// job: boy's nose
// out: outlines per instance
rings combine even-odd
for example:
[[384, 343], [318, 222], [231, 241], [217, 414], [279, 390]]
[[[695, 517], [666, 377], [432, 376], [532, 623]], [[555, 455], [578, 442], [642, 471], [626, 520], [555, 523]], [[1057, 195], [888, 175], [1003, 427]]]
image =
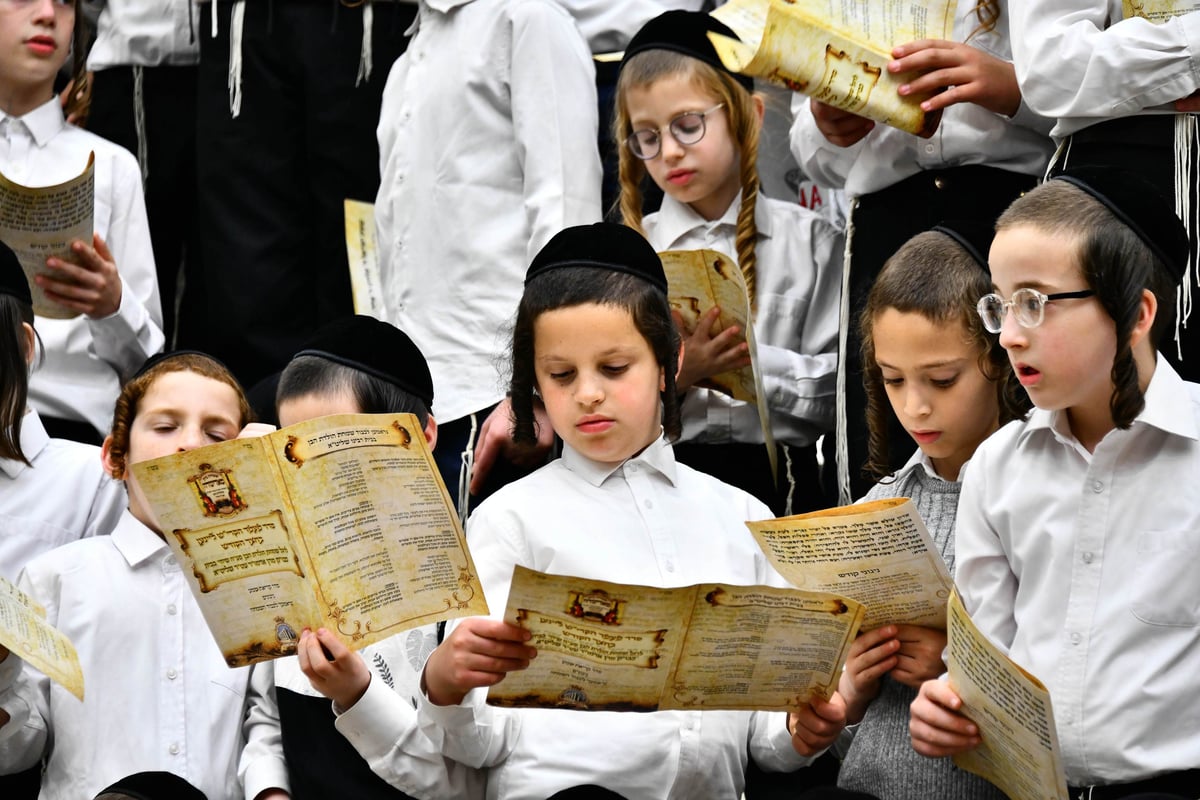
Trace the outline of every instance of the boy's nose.
[[999, 335], [999, 344], [1007, 350], [1016, 347], [1023, 347], [1027, 342], [1027, 329], [1019, 324], [1012, 309], [1007, 308], [1001, 321], [1001, 329]]
[[181, 436], [178, 445], [178, 451], [183, 452], [198, 448], [207, 444], [206, 438], [203, 431], [199, 427], [194, 428], [190, 427], [181, 432]]
[[930, 406], [924, 393], [912, 390], [905, 393], [905, 411], [908, 416], [915, 418], [924, 416], [930, 413]]

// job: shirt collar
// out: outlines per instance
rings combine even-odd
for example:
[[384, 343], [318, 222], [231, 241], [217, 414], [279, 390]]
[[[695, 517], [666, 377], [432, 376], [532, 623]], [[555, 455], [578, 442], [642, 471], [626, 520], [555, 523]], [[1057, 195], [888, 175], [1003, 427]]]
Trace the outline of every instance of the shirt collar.
[[[719, 219], [711, 222], [705, 219], [688, 205], [680, 202], [667, 195], [663, 197], [656, 226], [662, 235], [662, 241], [674, 242], [692, 231], [728, 226], [736, 230], [741, 203], [739, 194]], [[773, 235], [771, 218], [765, 207], [765, 199], [760, 195], [755, 206], [755, 224], [759, 238], [769, 238]]]
[[133, 516], [130, 511], [126, 510], [111, 534], [113, 544], [125, 559], [131, 568], [135, 568], [141, 564], [168, 549], [166, 542]]
[[[1194, 440], [1200, 440], [1200, 430], [1197, 426], [1190, 393], [1185, 382], [1166, 360], [1156, 354], [1156, 365], [1154, 373], [1144, 395], [1145, 404], [1143, 409], [1134, 420], [1133, 425], [1143, 424], [1157, 428], [1167, 433]], [[1062, 410], [1050, 411], [1034, 408], [1018, 441], [1022, 441], [1036, 431], [1050, 431], [1057, 439], [1065, 444], [1074, 445], [1076, 440], [1070, 428], [1066, 412]]]
[[584, 456], [564, 442], [562, 458], [565, 467], [594, 486], [599, 487], [610, 477], [619, 472], [627, 471], [635, 471], [639, 468], [647, 468], [661, 474], [673, 485], [677, 484], [676, 465], [672, 448], [663, 435], [659, 437], [640, 453], [617, 465], [593, 461]]
[[[37, 456], [47, 445], [50, 439], [36, 411], [31, 409], [23, 416], [20, 435], [20, 447], [28, 461], [33, 462]], [[29, 467], [26, 464], [16, 460], [0, 458], [0, 471], [11, 479], [16, 479], [21, 472]]]
[[425, 6], [437, 12], [445, 14], [456, 8], [472, 2], [472, 0], [421, 0], [421, 6]]
[[64, 128], [66, 124], [60, 100], [55, 96], [41, 106], [20, 117], [14, 117], [0, 111], [0, 119], [7, 120], [20, 120], [26, 127], [38, 147], [43, 147]]

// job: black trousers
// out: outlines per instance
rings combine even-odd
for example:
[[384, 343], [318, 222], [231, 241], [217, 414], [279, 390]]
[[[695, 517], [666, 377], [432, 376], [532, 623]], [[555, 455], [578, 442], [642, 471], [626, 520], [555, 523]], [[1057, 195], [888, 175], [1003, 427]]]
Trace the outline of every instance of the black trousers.
[[[379, 185], [377, 131], [382, 93], [390, 67], [408, 43], [404, 35], [416, 14], [415, 5], [374, 2], [373, 71], [370, 80], [355, 86], [362, 38], [363, 9], [325, 0], [251, 0], [246, 4], [242, 42], [242, 104], [239, 116], [231, 118], [228, 87], [231, 2], [201, 4], [201, 58], [197, 91], [197, 184], [198, 258], [189, 260], [179, 324], [178, 346], [201, 349], [222, 359], [246, 386], [281, 368], [317, 326], [353, 312], [345, 246], [343, 200], [349, 198], [373, 202]], [[219, 14], [219, 37], [210, 38], [211, 13]]]
[[[953, 168], [923, 171], [880, 191], [860, 197], [852, 213], [853, 233], [848, 269], [849, 326], [847, 351], [843, 355], [846, 370], [845, 393], [838, 401], [846, 406], [848, 461], [852, 499], [860, 498], [876, 482], [862, 472], [869, 451], [866, 418], [866, 394], [863, 381], [859, 319], [872, 285], [889, 257], [909, 239], [942, 221], [953, 220], [982, 220], [992, 223], [1013, 200], [1036, 184], [1036, 178], [985, 166], [966, 166]], [[917, 446], [892, 416], [893, 425], [888, 444], [892, 468], [903, 466]]]
[[[141, 97], [135, 97], [135, 67], [110, 67], [94, 74], [91, 106], [87, 127], [97, 134], [124, 147], [145, 162], [143, 166], [145, 199], [162, 306], [165, 333], [168, 349], [173, 341], [180, 272], [190, 253], [195, 219], [196, 68], [189, 66], [165, 66], [138, 68], [141, 76]], [[139, 132], [138, 115], [145, 121]]]
[[[1174, 144], [1174, 114], [1130, 117], [1099, 123], [1073, 134], [1064, 145], [1059, 159], [1048, 174], [1052, 177], [1065, 169], [1084, 166], [1107, 166], [1135, 171], [1158, 189], [1169, 207], [1174, 207], [1175, 187]], [[1200, 382], [1200, 312], [1194, 312], [1188, 324], [1179, 328], [1180, 340], [1177, 346], [1173, 329], [1166, 333], [1158, 344], [1160, 352], [1186, 381]], [[1200, 201], [1200, 178], [1197, 164], [1194, 159], [1184, 189], [1191, 194], [1193, 209]], [[1200, 291], [1196, 283], [1197, 238], [1200, 231], [1191, 231], [1193, 297], [1200, 299]], [[1174, 304], [1160, 303], [1158, 314], [1173, 313]], [[1200, 149], [1200, 142], [1192, 141], [1193, 155]]]

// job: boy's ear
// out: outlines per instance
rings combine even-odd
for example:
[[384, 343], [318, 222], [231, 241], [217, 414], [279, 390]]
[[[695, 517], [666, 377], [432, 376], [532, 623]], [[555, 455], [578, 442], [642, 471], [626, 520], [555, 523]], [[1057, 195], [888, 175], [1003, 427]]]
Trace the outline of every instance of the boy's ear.
[[432, 414], [429, 414], [424, 428], [424, 434], [431, 452], [435, 449], [437, 440], [437, 424]]
[[752, 97], [755, 113], [760, 128], [763, 125], [765, 113], [765, 103], [763, 97], [755, 92]]
[[26, 359], [27, 365], [33, 365], [36, 355], [36, 338], [34, 330], [30, 324], [22, 322], [22, 331], [25, 341]]
[[[685, 344], [681, 337], [679, 344], [675, 374], [675, 378], [677, 381], [682, 368], [685, 351]], [[660, 375], [660, 392], [666, 390], [665, 379], [665, 375]]]
[[1139, 313], [1130, 334], [1130, 348], [1136, 347], [1143, 340], [1148, 341], [1148, 336], [1157, 314], [1157, 298], [1150, 289], [1144, 289], [1139, 304]]
[[118, 480], [124, 480], [124, 474], [117, 475], [111, 455], [111, 448], [113, 441], [113, 436], [110, 434], [104, 438], [101, 450], [101, 460], [106, 474], [113, 477]]

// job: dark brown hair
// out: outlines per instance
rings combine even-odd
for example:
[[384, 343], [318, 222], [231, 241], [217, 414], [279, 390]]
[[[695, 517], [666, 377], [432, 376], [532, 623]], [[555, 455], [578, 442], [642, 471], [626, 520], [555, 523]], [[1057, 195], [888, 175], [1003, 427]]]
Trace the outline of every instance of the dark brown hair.
[[534, 324], [538, 316], [550, 310], [592, 303], [620, 308], [629, 312], [636, 328], [649, 345], [665, 375], [665, 389], [662, 393], [663, 413], [662, 425], [670, 441], [677, 439], [681, 430], [680, 412], [675, 382], [680, 341], [666, 295], [644, 279], [625, 273], [593, 267], [562, 267], [542, 273], [528, 283], [519, 304], [512, 337], [511, 354], [512, 371], [510, 393], [514, 419], [514, 441], [525, 444], [536, 441], [537, 432], [533, 409], [536, 384], [534, 365]]
[[1027, 226], [1050, 235], [1061, 235], [1073, 238], [1077, 244], [1076, 252], [1081, 275], [1116, 326], [1117, 349], [1111, 371], [1113, 389], [1110, 405], [1114, 426], [1126, 430], [1144, 407], [1144, 397], [1139, 385], [1138, 373], [1131, 346], [1131, 332], [1138, 319], [1143, 290], [1150, 289], [1158, 301], [1158, 310], [1147, 339], [1156, 349], [1165, 333], [1175, 327], [1175, 283], [1167, 268], [1133, 230], [1121, 222], [1102, 204], [1081, 189], [1065, 181], [1051, 179], [1017, 200], [999, 218], [996, 230]]
[[31, 465], [20, 446], [20, 436], [23, 419], [27, 408], [29, 371], [23, 324], [33, 325], [34, 317], [32, 306], [9, 294], [0, 294], [0, 337], [4, 338], [0, 346], [0, 441], [0, 457]]
[[893, 412], [886, 393], [881, 370], [876, 361], [873, 328], [876, 319], [886, 309], [919, 314], [936, 324], [960, 324], [967, 341], [978, 351], [978, 367], [986, 378], [995, 384], [1001, 425], [1024, 416], [1029, 407], [1029, 399], [1014, 376], [1006, 351], [999, 345], [998, 337], [986, 331], [976, 310], [978, 299], [992, 291], [991, 278], [981, 265], [950, 237], [940, 232], [929, 231], [917, 235], [904, 244], [887, 262], [872, 287], [859, 321], [862, 341], [862, 359], [867, 400], [868, 460], [864, 467], [864, 474], [876, 480], [892, 475], [889, 459], [889, 425]]

